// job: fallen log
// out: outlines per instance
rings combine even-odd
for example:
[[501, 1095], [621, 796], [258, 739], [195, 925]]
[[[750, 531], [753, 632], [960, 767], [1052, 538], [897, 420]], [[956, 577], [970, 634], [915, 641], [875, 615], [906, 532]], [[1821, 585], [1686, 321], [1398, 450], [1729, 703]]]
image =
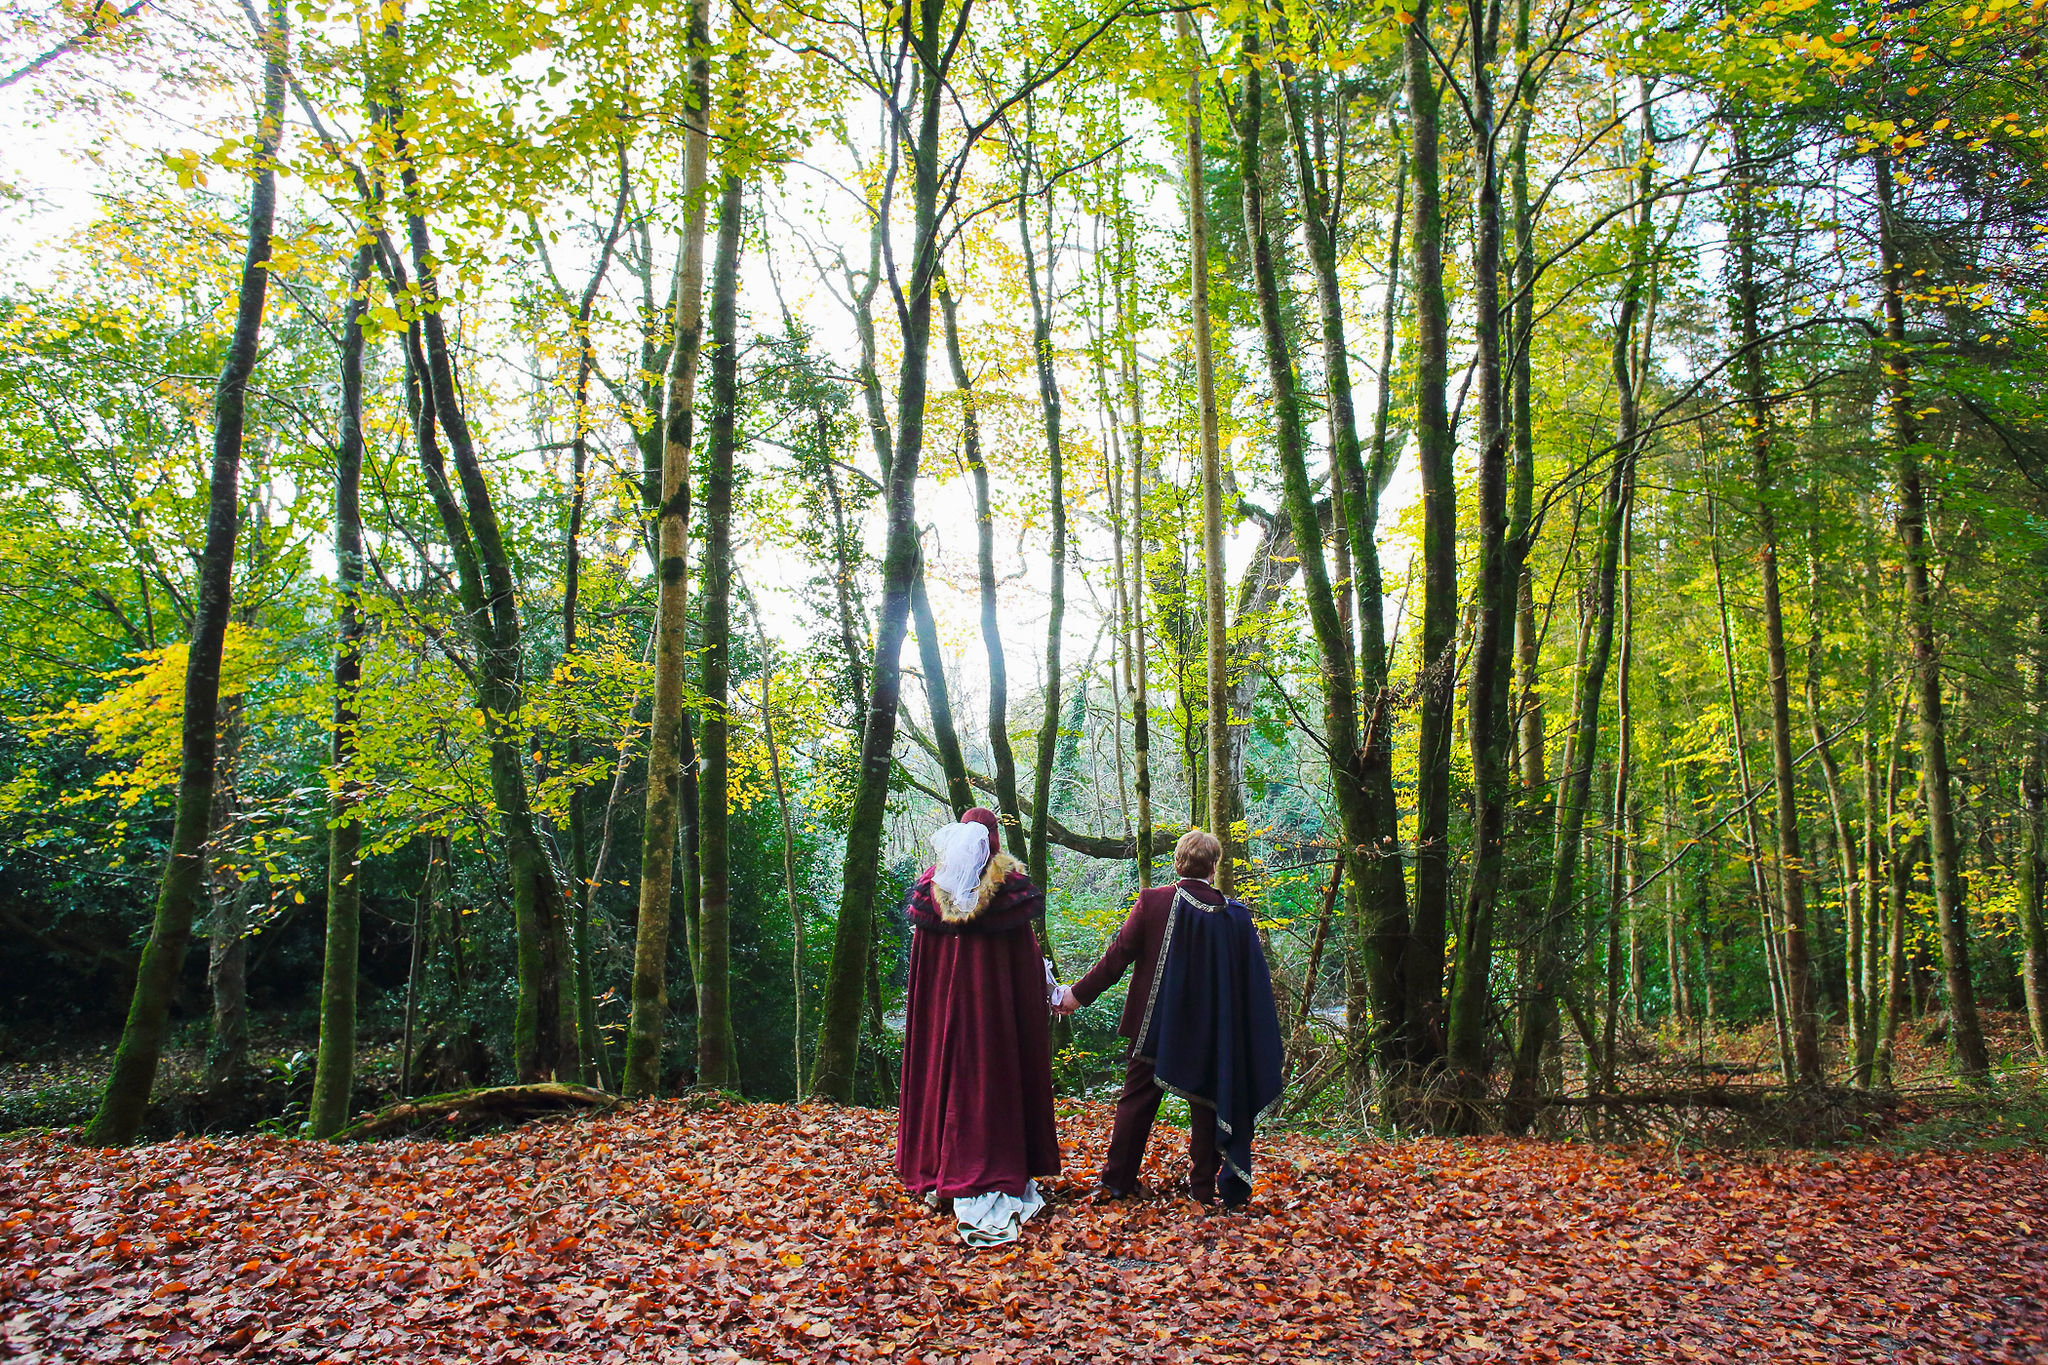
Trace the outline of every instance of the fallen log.
[[1707, 1084], [1690, 1087], [1566, 1095], [1539, 1096], [1537, 1104], [1542, 1107], [1600, 1108], [1637, 1107], [1719, 1108], [1747, 1112], [1768, 1112], [1791, 1106], [1809, 1108], [1821, 1105], [1835, 1105], [1856, 1110], [1881, 1111], [1896, 1107], [1898, 1097], [1886, 1091], [1831, 1088], [1791, 1089], [1780, 1086], [1743, 1086]]
[[398, 1103], [365, 1116], [334, 1134], [334, 1142], [369, 1140], [436, 1126], [464, 1129], [490, 1125], [514, 1124], [536, 1118], [581, 1111], [596, 1112], [619, 1104], [619, 1097], [598, 1089], [566, 1083], [539, 1083], [457, 1091]]

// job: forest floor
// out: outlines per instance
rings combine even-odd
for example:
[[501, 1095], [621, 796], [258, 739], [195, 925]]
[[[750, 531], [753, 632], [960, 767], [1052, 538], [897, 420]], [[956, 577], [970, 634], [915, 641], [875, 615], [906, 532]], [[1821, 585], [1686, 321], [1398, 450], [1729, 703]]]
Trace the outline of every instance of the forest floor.
[[[1424, 1140], [1344, 1149], [1294, 1133], [1261, 1143], [1255, 1204], [1246, 1214], [1213, 1214], [1172, 1195], [1099, 1206], [1086, 1193], [1109, 1134], [1107, 1105], [1062, 1102], [1065, 1173], [1052, 1182], [1053, 1202], [1016, 1247], [977, 1253], [895, 1183], [890, 1111], [664, 1101], [472, 1139], [347, 1147], [270, 1137], [175, 1141], [126, 1150], [80, 1150], [47, 1133], [0, 1140], [0, 1356], [25, 1362], [243, 1359], [269, 1361], [876, 1361], [991, 1365], [1007, 1361], [2048, 1361], [2048, 1154], [2029, 1142], [2004, 1149], [1722, 1154], [1523, 1140]], [[1160, 1129], [1147, 1181], [1167, 1185], [1178, 1133]]]

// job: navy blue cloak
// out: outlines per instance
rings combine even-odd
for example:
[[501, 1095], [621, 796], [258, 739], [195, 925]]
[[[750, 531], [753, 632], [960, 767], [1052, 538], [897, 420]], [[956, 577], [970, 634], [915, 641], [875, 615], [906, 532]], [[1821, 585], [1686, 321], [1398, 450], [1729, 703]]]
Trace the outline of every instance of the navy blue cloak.
[[1284, 1051], [1268, 966], [1249, 909], [1234, 898], [1212, 907], [1181, 891], [1175, 898], [1161, 945], [1160, 964], [1139, 1036], [1139, 1057], [1152, 1062], [1161, 1088], [1215, 1111], [1218, 1147], [1224, 1160], [1218, 1190], [1228, 1201], [1249, 1197], [1254, 1126], [1282, 1094]]

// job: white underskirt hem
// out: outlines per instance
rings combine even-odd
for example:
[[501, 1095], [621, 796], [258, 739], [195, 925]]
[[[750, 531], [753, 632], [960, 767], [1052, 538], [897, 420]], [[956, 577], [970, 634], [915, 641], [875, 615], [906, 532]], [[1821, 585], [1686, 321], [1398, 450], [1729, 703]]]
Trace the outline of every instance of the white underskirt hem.
[[1022, 1197], [997, 1191], [972, 1196], [956, 1197], [952, 1202], [962, 1241], [973, 1247], [991, 1247], [1013, 1243], [1019, 1239], [1022, 1225], [1043, 1209], [1045, 1201], [1034, 1180], [1028, 1180]]

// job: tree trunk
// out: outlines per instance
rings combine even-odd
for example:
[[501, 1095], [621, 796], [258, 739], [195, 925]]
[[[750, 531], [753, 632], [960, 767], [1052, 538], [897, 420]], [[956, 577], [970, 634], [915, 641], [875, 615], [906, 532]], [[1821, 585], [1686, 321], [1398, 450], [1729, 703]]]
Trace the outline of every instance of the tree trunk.
[[[1499, 0], [1472, 0], [1467, 18], [1471, 33], [1471, 129], [1477, 165], [1473, 272], [1478, 400], [1478, 547], [1477, 626], [1471, 648], [1467, 730], [1472, 769], [1471, 877], [1459, 921], [1457, 966], [1449, 1009], [1448, 1057], [1462, 1105], [1457, 1119], [1463, 1129], [1476, 1130], [1487, 1079], [1492, 953], [1512, 781], [1510, 766], [1510, 642], [1520, 578], [1509, 548], [1507, 430], [1504, 419], [1500, 292], [1501, 230], [1493, 77], [1500, 13]], [[1626, 689], [1627, 638], [1624, 634], [1622, 688]]]
[[1879, 197], [1880, 265], [1883, 273], [1886, 332], [1884, 359], [1893, 440], [1899, 465], [1898, 531], [1903, 545], [1907, 583], [1907, 631], [1912, 651], [1924, 791], [1928, 820], [1929, 854], [1936, 899], [1954, 1055], [1961, 1075], [1976, 1079], [1990, 1070], [1972, 982], [1967, 914], [1954, 816], [1930, 565], [1931, 553], [1926, 541], [1926, 506], [1904, 322], [1905, 277], [1896, 242], [1894, 183], [1889, 156], [1880, 151], [1874, 159]]
[[238, 490], [247, 385], [258, 358], [276, 200], [276, 152], [281, 135], [286, 84], [287, 9], [281, 0], [272, 0], [261, 41], [264, 52], [263, 104], [252, 148], [253, 173], [236, 319], [216, 389], [206, 534], [199, 562], [198, 599], [183, 688], [180, 762], [173, 830], [149, 939], [140, 958], [129, 1011], [98, 1109], [83, 1137], [94, 1145], [123, 1145], [136, 1138], [160, 1060], [171, 999], [181, 975], [204, 879], [215, 773], [220, 669], [230, 605], [239, 509]]
[[[581, 537], [588, 497], [589, 389], [597, 358], [590, 334], [594, 308], [623, 229], [632, 187], [623, 142], [619, 151], [619, 185], [612, 223], [602, 242], [599, 257], [573, 314], [578, 355], [572, 392], [571, 472], [570, 505], [564, 539], [562, 622], [563, 660], [568, 663], [577, 647], [581, 565]], [[588, 788], [578, 779], [568, 795], [568, 837], [572, 878], [572, 942], [575, 964], [575, 990], [581, 1070], [586, 1078], [602, 1088], [608, 1068], [596, 1022], [591, 927], [595, 891], [587, 843]], [[579, 772], [586, 757], [580, 740], [572, 738], [567, 747], [568, 767]]]
[[911, 583], [916, 571], [915, 482], [923, 444], [933, 282], [937, 274], [940, 115], [945, 84], [936, 0], [902, 12], [903, 38], [922, 70], [911, 159], [913, 172], [913, 248], [899, 312], [902, 341], [895, 456], [883, 484], [887, 533], [881, 609], [857, 782], [849, 813], [840, 905], [810, 1092], [845, 1104], [853, 1099], [858, 1059], [861, 1009], [867, 990], [865, 971], [872, 941], [883, 822], [888, 800], [901, 681], [900, 650], [908, 623]]
[[1873, 1067], [1875, 1083], [1888, 1088], [1892, 1083], [1896, 1034], [1909, 1002], [1906, 974], [1905, 915], [1910, 890], [1915, 838], [1901, 839], [1896, 835], [1902, 779], [1904, 735], [1911, 709], [1912, 683], [1907, 681], [1891, 740], [1887, 768], [1884, 827], [1889, 835], [1889, 851], [1885, 863], [1887, 894], [1883, 1007]]
[[1718, 521], [1714, 503], [1709, 501], [1710, 540], [1720, 624], [1720, 639], [1730, 716], [1732, 746], [1744, 804], [1745, 852], [1757, 905], [1782, 1073], [1788, 1085], [1795, 1079], [1796, 1072], [1784, 984], [1776, 949], [1777, 936], [1771, 910], [1772, 900], [1762, 858], [1762, 845], [1753, 800], [1753, 785], [1750, 774], [1729, 617], [1719, 549]]
[[731, 599], [733, 564], [731, 527], [738, 391], [737, 297], [744, 181], [729, 167], [722, 174], [718, 234], [711, 289], [710, 400], [706, 464], [702, 682], [703, 709], [699, 820], [702, 887], [699, 916], [698, 1043], [698, 1084], [721, 1089], [738, 1089], [739, 1073], [730, 1006], [730, 887], [729, 726]]
[[677, 278], [656, 525], [658, 572], [654, 681], [650, 720], [648, 774], [629, 1024], [622, 1093], [631, 1099], [652, 1096], [659, 1087], [667, 1021], [670, 907], [674, 889], [685, 722], [683, 703], [687, 665], [687, 548], [690, 505], [689, 468], [694, 419], [694, 393], [701, 338], [709, 93], [708, 36], [709, 0], [692, 0], [687, 41], [692, 52], [690, 114], [686, 119], [683, 194], [685, 213], [681, 266]]
[[359, 492], [364, 449], [363, 392], [364, 321], [374, 247], [365, 243], [355, 254], [350, 280], [351, 292], [342, 320], [340, 417], [335, 474], [335, 533], [337, 641], [333, 670], [335, 693], [328, 814], [329, 835], [327, 910], [316, 1068], [307, 1129], [314, 1138], [329, 1138], [348, 1121], [353, 1083], [361, 898], [358, 874], [361, 838], [357, 789], [346, 773], [356, 751], [356, 695], [361, 681], [361, 649], [365, 625], [358, 605], [365, 577]]
[[950, 698], [950, 688], [945, 675], [944, 657], [927, 592], [920, 553], [920, 564], [912, 583], [912, 606], [920, 657], [920, 662], [935, 741], [945, 774], [949, 802], [956, 817], [974, 804]]
[[[1777, 884], [1787, 1011], [1793, 1054], [1793, 1079], [1803, 1085], [1819, 1085], [1823, 1078], [1818, 1036], [1818, 1018], [1807, 928], [1795, 761], [1792, 748], [1789, 682], [1778, 566], [1778, 540], [1773, 488], [1772, 441], [1759, 319], [1760, 303], [1756, 256], [1757, 210], [1754, 187], [1744, 169], [1735, 188], [1736, 306], [1741, 358], [1736, 368], [1737, 385], [1742, 392], [1752, 456], [1752, 476], [1757, 505], [1776, 808]], [[1734, 129], [1737, 163], [1747, 166], [1751, 157], [1739, 118]]]
[[[1528, 186], [1528, 151], [1535, 91], [1525, 90], [1518, 102], [1509, 156], [1515, 244], [1511, 345], [1510, 423], [1514, 448], [1510, 548], [1518, 557], [1515, 637], [1518, 729], [1517, 741], [1526, 825], [1540, 824], [1540, 805], [1547, 786], [1545, 713], [1540, 690], [1540, 640], [1534, 607], [1534, 581], [1527, 565], [1533, 510], [1535, 474], [1532, 404], [1535, 265], [1534, 218]], [[1518, 0], [1516, 45], [1519, 52], [1529, 47], [1530, 0]]]
[[1234, 889], [1237, 856], [1231, 820], [1229, 735], [1230, 695], [1227, 665], [1226, 568], [1223, 558], [1222, 470], [1209, 303], [1207, 210], [1202, 125], [1202, 85], [1205, 78], [1197, 39], [1186, 12], [1176, 13], [1176, 32], [1184, 55], [1191, 59], [1184, 138], [1191, 269], [1190, 319], [1195, 359], [1202, 481], [1206, 696], [1207, 700], [1206, 825], [1223, 846], [1215, 884], [1227, 894]]
[[1852, 833], [1840, 770], [1822, 711], [1820, 672], [1822, 650], [1818, 508], [1814, 508], [1815, 520], [1808, 530], [1808, 619], [1805, 697], [1810, 731], [1826, 789], [1842, 886], [1844, 913], [1844, 981], [1851, 1062], [1862, 1055], [1869, 1035], [1869, 1013], [1865, 984], [1858, 967], [1863, 958], [1866, 918], [1862, 907], [1858, 841]]
[[1335, 235], [1343, 206], [1327, 166], [1322, 120], [1308, 116], [1299, 79], [1288, 75], [1282, 81], [1310, 264], [1315, 277], [1331, 434], [1332, 481], [1341, 509], [1337, 541], [1348, 553], [1357, 612], [1355, 630], [1345, 632], [1344, 611], [1338, 612], [1346, 660], [1358, 660], [1351, 708], [1354, 732], [1361, 723], [1362, 698], [1373, 699], [1349, 778], [1340, 764], [1332, 780], [1358, 782], [1365, 805], [1364, 840], [1346, 839], [1338, 860], [1345, 873], [1349, 948], [1347, 954], [1347, 1014], [1354, 1021], [1377, 1020], [1373, 1046], [1350, 1049], [1347, 1082], [1351, 1095], [1364, 1095], [1368, 1060], [1376, 1060], [1384, 1077], [1405, 1077], [1408, 1044], [1404, 968], [1410, 930], [1392, 773], [1382, 570], [1376, 544], [1379, 503], [1390, 469], [1388, 430], [1406, 163], [1402, 162], [1390, 243], [1382, 324], [1379, 389], [1370, 465], [1359, 444]]
[[1633, 759], [1634, 716], [1631, 689], [1634, 648], [1634, 531], [1632, 507], [1622, 530], [1619, 649], [1616, 665], [1616, 728], [1613, 796], [1609, 812], [1609, 865], [1607, 871], [1607, 930], [1603, 1027], [1599, 1061], [1601, 1090], [1613, 1094], [1617, 1079], [1618, 1024], [1621, 1001], [1621, 946], [1624, 924], [1631, 922], [1633, 890], [1628, 874], [1629, 833], [1627, 826]]
[[805, 927], [796, 874], [793, 816], [781, 764], [774, 724], [773, 676], [774, 660], [773, 649], [757, 602], [748, 595], [748, 605], [754, 620], [761, 667], [761, 716], [764, 742], [779, 814], [784, 887], [792, 926], [791, 974], [793, 1019], [792, 1038], [795, 1083], [800, 1089], [804, 1078], [803, 1051]]
[[1858, 509], [1864, 548], [1862, 618], [1865, 639], [1864, 668], [1864, 720], [1861, 747], [1861, 777], [1863, 810], [1862, 863], [1863, 954], [1853, 968], [1861, 977], [1866, 1016], [1854, 1055], [1852, 1083], [1861, 1088], [1871, 1085], [1886, 1003], [1884, 987], [1884, 848], [1890, 836], [1885, 790], [1880, 786], [1878, 763], [1880, 724], [1886, 698], [1882, 681], [1882, 651], [1880, 643], [1879, 582], [1876, 541], [1868, 499], [1859, 499]]
[[[959, 343], [956, 302], [942, 277], [936, 284], [944, 319], [945, 344], [955, 386], [963, 396], [963, 453], [973, 479], [976, 503], [978, 579], [981, 629], [989, 673], [988, 728], [1000, 821], [1010, 854], [1022, 862], [1026, 856], [1023, 827], [1020, 819], [1014, 755], [1007, 724], [1007, 672], [1001, 635], [988, 470], [980, 443], [978, 416], [972, 381]], [[1141, 814], [1150, 791], [1141, 769]]]
[[[251, 889], [226, 848], [217, 850], [208, 875], [209, 931], [207, 982], [211, 1005], [205, 1081], [208, 1092], [220, 1094], [247, 1075], [249, 1032], [247, 1001], [247, 938]], [[215, 787], [209, 824], [214, 842], [229, 846], [238, 808], [236, 786], [238, 759], [247, 728], [244, 698], [238, 694], [221, 701]]]
[[1544, 1053], [1567, 972], [1561, 953], [1565, 924], [1572, 910], [1599, 735], [1602, 696], [1614, 641], [1617, 591], [1625, 531], [1632, 512], [1639, 441], [1639, 413], [1634, 362], [1635, 328], [1646, 271], [1650, 204], [1648, 196], [1649, 158], [1644, 156], [1637, 195], [1641, 206], [1623, 287], [1610, 359], [1618, 396], [1618, 427], [1611, 468], [1603, 494], [1599, 557], [1583, 667], [1578, 678], [1573, 724], [1560, 783], [1557, 826], [1550, 881], [1532, 955], [1529, 1001], [1524, 1008], [1504, 1116], [1509, 1131], [1525, 1131], [1533, 1121]]
[[[1148, 693], [1148, 649], [1145, 625], [1145, 507], [1146, 477], [1143, 384], [1137, 364], [1135, 306], [1125, 309], [1122, 288], [1117, 293], [1121, 362], [1132, 411], [1130, 489], [1130, 594], [1127, 614], [1126, 659], [1132, 702], [1133, 789], [1137, 827], [1137, 865], [1141, 890], [1153, 882], [1153, 826]], [[1130, 233], [1120, 227], [1119, 246], [1128, 261]], [[1127, 268], [1129, 287], [1136, 290], [1135, 267]]]
[[2044, 924], [2044, 893], [2048, 893], [2048, 607], [2036, 612], [2034, 654], [2029, 666], [2031, 724], [2023, 784], [2024, 837], [2020, 905], [2024, 944], [2023, 986], [2029, 1023], [2037, 1055], [2048, 1062], [2048, 924]]
[[[1278, 462], [1308, 612], [1317, 643], [1325, 702], [1324, 717], [1330, 767], [1344, 847], [1354, 886], [1365, 887], [1370, 870], [1364, 854], [1380, 845], [1363, 766], [1364, 748], [1360, 743], [1356, 686], [1350, 647], [1329, 578], [1322, 545], [1323, 536], [1308, 476], [1296, 376], [1288, 344], [1269, 230], [1262, 154], [1263, 80], [1259, 67], [1260, 38], [1256, 14], [1245, 26], [1242, 39], [1248, 60], [1239, 107], [1239, 167], [1261, 329], [1272, 392]], [[1399, 1102], [1407, 1083], [1398, 1042], [1383, 1014], [1375, 1041], [1383, 1063], [1381, 1073], [1387, 1103]], [[1394, 951], [1381, 941], [1374, 968], [1382, 1000], [1397, 999]]]
[[[1046, 824], [1051, 812], [1054, 769], [1060, 731], [1067, 544], [1061, 401], [1053, 362], [1050, 309], [1055, 244], [1047, 242], [1043, 290], [1030, 229], [1032, 155], [1027, 143], [1022, 153], [1017, 219], [1033, 322], [1033, 350], [1048, 466], [1051, 530], [1049, 606], [1046, 649], [1044, 707], [1037, 738], [1033, 814], [1027, 861], [1029, 876], [1040, 888], [1050, 886], [1049, 851]], [[1037, 925], [1041, 947], [1049, 946], [1042, 915]], [[1044, 191], [1050, 238], [1051, 190]]]
[[[912, 615], [935, 742], [947, 780], [948, 802], [955, 816], [974, 805], [954, 717], [935, 620], [928, 602], [921, 548], [911, 587]], [[878, 217], [872, 226], [870, 268], [863, 283], [848, 290], [861, 347], [857, 376], [862, 390], [873, 449], [885, 481], [893, 458], [893, 438], [877, 363], [876, 331], [872, 313], [872, 300], [880, 281], [881, 235], [886, 225]], [[859, 644], [854, 630], [849, 590], [852, 580], [852, 555], [847, 552], [850, 542], [839, 507], [836, 480], [827, 465], [827, 478], [832, 491], [842, 570], [838, 580], [842, 642], [851, 663], [856, 693], [860, 692]]]
[[1451, 884], [1449, 837], [1451, 749], [1455, 699], [1455, 640], [1459, 611], [1455, 447], [1446, 401], [1449, 312], [1443, 285], [1443, 217], [1439, 147], [1440, 95], [1429, 31], [1432, 15], [1429, 0], [1420, 0], [1403, 31], [1406, 94], [1411, 128], [1412, 221], [1411, 246], [1416, 318], [1415, 423], [1423, 506], [1424, 597], [1421, 625], [1412, 945], [1406, 964], [1411, 1067], [1426, 1070], [1443, 1050], [1443, 970]]
[[[529, 800], [524, 761], [531, 739], [518, 731], [523, 695], [523, 648], [513, 565], [457, 393], [452, 354], [446, 338], [431, 244], [409, 151], [402, 137], [398, 145], [410, 252], [422, 306], [416, 344], [408, 348], [421, 391], [417, 427], [423, 466], [456, 561], [465, 612], [478, 655], [476, 701], [484, 719], [492, 797], [506, 851], [515, 920], [518, 993], [513, 1019], [516, 1073], [527, 1083], [581, 1078], [567, 908], [562, 880], [539, 834]], [[436, 425], [445, 433], [462, 495], [458, 506], [433, 432]]]

